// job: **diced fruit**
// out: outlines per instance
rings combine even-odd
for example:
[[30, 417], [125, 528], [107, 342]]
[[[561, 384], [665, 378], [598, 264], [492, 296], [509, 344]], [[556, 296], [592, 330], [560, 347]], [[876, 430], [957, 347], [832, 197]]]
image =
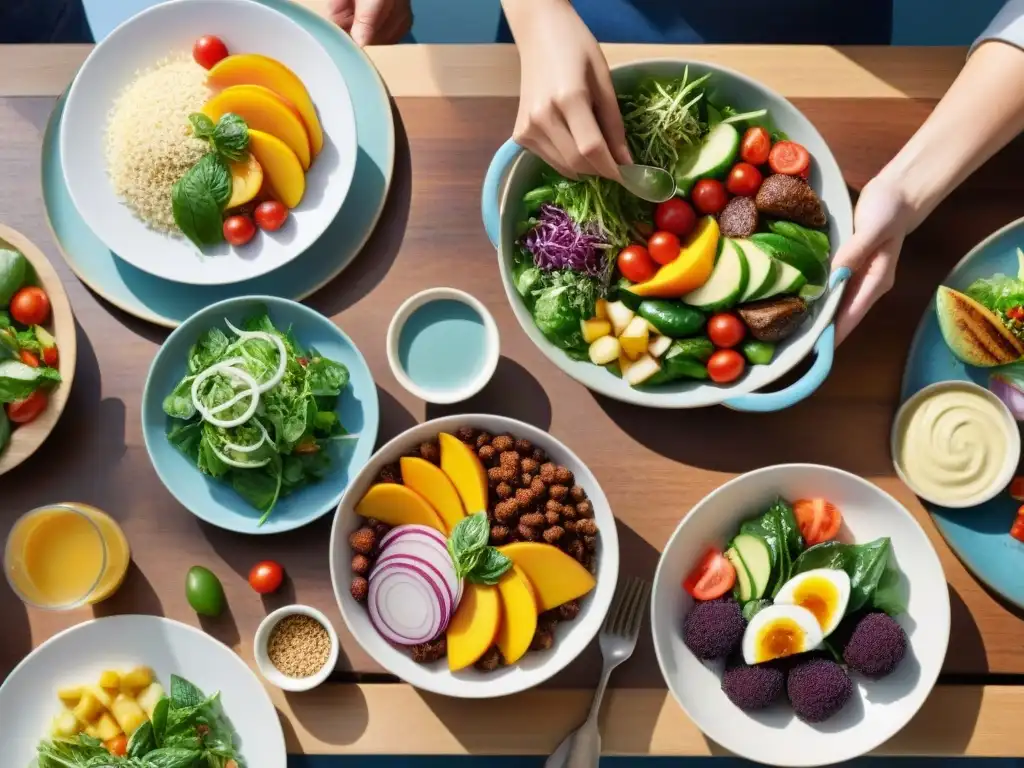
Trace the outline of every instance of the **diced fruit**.
[[625, 375], [625, 379], [630, 386], [638, 386], [646, 381], [660, 371], [660, 365], [658, 361], [647, 353], [636, 361]]
[[740, 533], [734, 538], [731, 548], [739, 554], [746, 572], [750, 578], [752, 591], [751, 596], [743, 600], [758, 599], [765, 595], [771, 576], [772, 567], [769, 548], [762, 538], [746, 533]]
[[608, 303], [607, 307], [608, 317], [615, 335], [620, 336], [632, 320], [635, 313], [620, 301]]
[[546, 611], [583, 596], [592, 590], [596, 583], [592, 574], [572, 557], [551, 545], [533, 542], [516, 542], [499, 548], [527, 578], [533, 589], [539, 612]]
[[519, 568], [513, 567], [503, 575], [497, 585], [502, 605], [502, 618], [496, 641], [498, 647], [507, 664], [512, 664], [518, 661], [528, 650], [536, 630], [538, 612], [532, 587]]
[[82, 725], [77, 719], [73, 713], [69, 711], [64, 711], [57, 715], [54, 719], [51, 729], [51, 733], [54, 738], [63, 739], [70, 739], [82, 730]]
[[774, 286], [776, 275], [776, 261], [766, 252], [747, 239], [737, 239], [733, 242], [741, 251], [746, 259], [748, 267], [748, 276], [747, 285], [739, 300], [741, 303], [753, 300], [764, 296]]
[[649, 341], [648, 351], [650, 355], [656, 358], [659, 358], [667, 352], [672, 343], [672, 339], [666, 336], [655, 336]]
[[704, 284], [683, 296], [682, 301], [687, 304], [698, 308], [705, 312], [713, 312], [731, 307], [740, 299], [746, 288], [748, 277], [748, 268], [746, 259], [744, 254], [731, 239], [723, 239], [721, 252], [710, 276]]
[[425, 525], [447, 534], [447, 529], [444, 523], [432, 506], [420, 495], [406, 486], [393, 483], [380, 483], [372, 485], [356, 506], [356, 512], [363, 517], [376, 519], [390, 526], [413, 524]]
[[104, 712], [95, 723], [97, 734], [97, 738], [104, 742], [113, 739], [121, 733], [121, 729], [112, 715], [108, 712]]
[[595, 306], [595, 319], [602, 320], [608, 320], [608, 315], [607, 309], [609, 302], [605, 299], [601, 298], [596, 301]]
[[618, 338], [624, 353], [633, 360], [637, 360], [647, 352], [649, 340], [649, 328], [648, 321], [641, 317], [635, 316]]
[[621, 345], [620, 340], [612, 336], [604, 336], [591, 343], [588, 352], [591, 361], [596, 365], [606, 365], [611, 363], [617, 359], [624, 351]]
[[294, 152], [304, 170], [309, 168], [311, 159], [310, 141], [303, 122], [295, 107], [268, 88], [258, 85], [236, 85], [224, 89], [209, 99], [200, 111], [216, 123], [223, 114], [232, 113], [239, 115], [245, 120], [250, 130], [256, 130], [268, 133], [280, 139]]
[[701, 219], [691, 236], [683, 245], [680, 255], [675, 261], [661, 268], [652, 280], [632, 286], [629, 291], [638, 296], [649, 297], [677, 298], [698, 288], [708, 280], [713, 270], [719, 241], [719, 228], [716, 220], [711, 216]]
[[112, 703], [113, 696], [106, 690], [97, 685], [87, 685], [84, 690], [90, 692], [102, 705], [105, 709], [109, 709]]
[[583, 336], [585, 342], [589, 344], [604, 336], [610, 335], [612, 331], [611, 325], [608, 320], [594, 318], [589, 320], [581, 320], [581, 329]]
[[256, 197], [263, 184], [263, 170], [253, 154], [249, 152], [245, 160], [230, 163], [229, 168], [232, 184], [230, 197], [225, 208], [230, 209], [243, 205]]
[[139, 693], [136, 700], [139, 705], [145, 712], [148, 718], [152, 719], [154, 709], [159, 702], [164, 696], [165, 692], [162, 686], [158, 683], [154, 682]]
[[90, 691], [85, 691], [73, 711], [75, 717], [84, 724], [94, 723], [105, 710], [103, 703]]
[[111, 706], [111, 713], [122, 731], [130, 736], [140, 726], [147, 720], [147, 716], [143, 708], [134, 700], [120, 693]]
[[439, 436], [441, 455], [441, 468], [452, 482], [461, 498], [466, 515], [472, 515], [487, 509], [488, 489], [486, 472], [479, 458], [472, 448], [463, 443], [453, 435], [442, 432]]
[[152, 670], [147, 667], [136, 667], [121, 677], [121, 688], [122, 692], [131, 693], [136, 693], [149, 686], [153, 683], [153, 675]]
[[799, 176], [809, 168], [810, 156], [807, 150], [800, 144], [785, 140], [776, 143], [769, 152], [768, 163], [774, 173]]
[[84, 689], [80, 686], [75, 686], [58, 689], [57, 694], [58, 698], [64, 705], [70, 709], [76, 707], [82, 696]]
[[98, 739], [98, 730], [95, 725], [91, 724], [87, 724], [81, 731], [91, 738]]
[[734, 586], [734, 593], [736, 600], [742, 603], [753, 599], [754, 592], [751, 578], [738, 552], [731, 547], [725, 551], [724, 556], [732, 565], [736, 573], [736, 582]]
[[422, 496], [433, 508], [445, 523], [447, 530], [451, 531], [465, 516], [465, 511], [457, 490], [446, 474], [437, 466], [421, 458], [415, 457], [401, 457], [400, 464], [403, 484]]
[[620, 354], [618, 358], [618, 364], [620, 375], [624, 378], [635, 362], [628, 357], [622, 352], [620, 346]]
[[120, 688], [120, 675], [117, 671], [111, 670], [106, 670], [101, 673], [99, 680], [99, 685], [105, 689], [112, 689], [116, 691]]
[[501, 620], [501, 603], [497, 587], [466, 582], [459, 605], [447, 629], [446, 636], [449, 668], [454, 672], [473, 665], [493, 644], [498, 633]]
[[1010, 529], [1010, 536], [1018, 541], [1024, 543], [1024, 507], [1021, 507], [1018, 511], [1017, 515]]
[[308, 133], [313, 155], [320, 154], [324, 141], [323, 131], [313, 103], [306, 88], [300, 78], [282, 63], [272, 58], [258, 54], [240, 54], [221, 59], [208, 73], [208, 82], [219, 89], [237, 85], [250, 84], [263, 86], [273, 91], [292, 105], [300, 115]]
[[701, 144], [687, 148], [681, 153], [680, 158], [673, 172], [676, 180], [677, 194], [685, 196], [689, 194], [697, 180], [705, 178], [723, 178], [734, 162], [739, 151], [740, 141], [740, 134], [732, 124], [720, 123], [708, 132]]
[[732, 589], [737, 577], [736, 570], [731, 562], [718, 549], [709, 549], [694, 568], [683, 581], [683, 588], [694, 598], [700, 600], [712, 600], [722, 596]]
[[254, 129], [249, 130], [249, 149], [259, 162], [274, 195], [290, 209], [299, 205], [305, 192], [305, 175], [300, 160], [284, 141], [268, 133]]

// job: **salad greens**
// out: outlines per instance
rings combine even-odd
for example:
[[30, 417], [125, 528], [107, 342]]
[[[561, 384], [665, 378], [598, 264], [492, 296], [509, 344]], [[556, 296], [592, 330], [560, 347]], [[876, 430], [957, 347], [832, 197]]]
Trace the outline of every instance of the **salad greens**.
[[597, 299], [601, 297], [600, 284], [594, 279], [582, 273], [569, 269], [545, 271], [535, 265], [529, 253], [521, 249], [515, 256], [512, 267], [514, 285], [530, 311], [539, 330], [553, 343], [575, 359], [586, 359], [588, 346], [583, 337], [581, 326], [582, 320], [593, 315]]
[[792, 576], [792, 564], [800, 557], [804, 544], [792, 508], [784, 499], [778, 497], [764, 514], [740, 524], [740, 532], [752, 535], [759, 538], [767, 545], [772, 568], [772, 588], [769, 596], [774, 598], [782, 586]]
[[512, 567], [512, 561], [494, 547], [489, 546], [490, 526], [486, 513], [480, 512], [464, 518], [456, 525], [447, 541], [447, 548], [459, 578], [467, 578], [470, 582], [488, 585], [496, 585], [502, 575]]
[[100, 740], [81, 734], [70, 740], [45, 740], [38, 747], [38, 768], [245, 768], [245, 763], [240, 754], [237, 736], [221, 705], [218, 692], [208, 697], [189, 681], [171, 675], [170, 695], [162, 698], [153, 711], [153, 717], [134, 732], [129, 740], [125, 757], [112, 755]]
[[239, 329], [226, 320], [231, 336], [216, 327], [207, 330], [189, 350], [186, 375], [165, 398], [162, 408], [171, 419], [167, 439], [194, 462], [201, 472], [228, 484], [262, 514], [259, 523], [264, 523], [281, 497], [326, 476], [332, 465], [327, 448], [334, 441], [350, 439], [335, 412], [337, 400], [350, 381], [347, 367], [324, 357], [314, 348], [305, 349], [290, 331], [277, 330], [265, 311], [246, 320]]
[[669, 170], [674, 169], [679, 158], [681, 147], [697, 144], [706, 132], [708, 125], [700, 120], [699, 104], [706, 94], [700, 87], [710, 78], [710, 73], [691, 81], [687, 66], [682, 78], [673, 80], [649, 79], [630, 92], [618, 97], [630, 150], [635, 162]]
[[26, 281], [29, 268], [27, 260], [19, 251], [0, 248], [0, 307], [7, 307], [12, 297]]
[[828, 541], [810, 547], [799, 556], [793, 564], [791, 576], [818, 568], [826, 568], [845, 571], [850, 578], [850, 596], [847, 612], [851, 613], [867, 608], [874, 608], [894, 616], [906, 610], [906, 601], [899, 589], [899, 574], [892, 560], [891, 543], [889, 537], [883, 537], [863, 544], [845, 544], [835, 541]]

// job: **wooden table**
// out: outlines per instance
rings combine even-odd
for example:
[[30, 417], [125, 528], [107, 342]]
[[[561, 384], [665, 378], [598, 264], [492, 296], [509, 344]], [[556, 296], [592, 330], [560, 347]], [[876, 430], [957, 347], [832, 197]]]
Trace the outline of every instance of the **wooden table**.
[[[308, 302], [341, 324], [365, 353], [380, 386], [382, 442], [418, 421], [452, 411], [419, 402], [401, 389], [389, 372], [384, 353], [385, 326], [400, 302], [416, 290], [442, 281], [474, 293], [493, 311], [501, 330], [504, 355], [493, 383], [462, 410], [493, 411], [535, 423], [570, 444], [601, 480], [619, 521], [623, 571], [651, 577], [661, 547], [682, 515], [703, 496], [734, 475], [774, 462], [809, 461], [834, 465], [866, 477], [893, 494], [918, 516], [939, 552], [949, 581], [953, 627], [942, 681], [919, 716], [881, 752], [1018, 756], [1024, 719], [1024, 619], [981, 587], [950, 552], [915, 497], [894, 476], [887, 445], [909, 339], [939, 279], [974, 243], [1020, 214], [1022, 143], [1002, 152], [943, 206], [906, 244], [897, 286], [841, 350], [829, 380], [811, 399], [781, 414], [749, 415], [718, 408], [672, 413], [634, 408], [594, 395], [553, 367], [518, 328], [496, 276], [494, 257], [479, 220], [479, 188], [488, 161], [513, 125], [518, 84], [516, 52], [501, 46], [414, 46], [370, 51], [395, 99], [399, 147], [390, 199], [377, 232], [352, 267]], [[149, 361], [167, 333], [116, 311], [82, 286], [66, 268], [50, 234], [39, 190], [39, 145], [50, 108], [89, 49], [85, 46], [6, 47], [0, 56], [0, 219], [32, 238], [54, 260], [64, 279], [80, 324], [78, 375], [64, 419], [38, 455], [0, 482], [0, 537], [20, 511], [68, 498], [97, 504], [120, 519], [136, 556], [127, 582], [114, 598], [91, 609], [64, 614], [27, 611], [8, 589], [0, 586], [0, 674], [6, 674], [35, 644], [92, 615], [132, 612], [159, 614], [201, 626], [250, 660], [253, 631], [269, 608], [297, 599], [331, 615], [344, 643], [335, 682], [313, 693], [293, 696], [271, 691], [284, 720], [290, 751], [314, 753], [546, 753], [582, 718], [598, 673], [598, 654], [593, 648], [545, 689], [494, 702], [463, 702], [420, 693], [385, 676], [344, 630], [329, 584], [326, 546], [330, 519], [272, 539], [234, 535], [203, 524], [174, 502], [156, 477], [143, 446], [138, 409]], [[960, 49], [719, 47], [679, 48], [608, 46], [611, 63], [658, 56], [706, 59], [744, 71], [793, 99], [824, 134], [856, 192], [920, 125], [957, 72], [965, 53]], [[703, 737], [666, 693], [647, 634], [633, 659], [616, 674], [606, 708], [604, 745], [608, 753], [705, 755], [723, 751]], [[207, 565], [223, 579], [231, 611], [218, 621], [199, 620], [184, 601], [184, 572], [193, 564]], [[263, 603], [245, 584], [250, 565], [267, 556], [281, 561], [292, 578], [283, 594]], [[394, 739], [395, 720], [402, 722], [402, 739]]]

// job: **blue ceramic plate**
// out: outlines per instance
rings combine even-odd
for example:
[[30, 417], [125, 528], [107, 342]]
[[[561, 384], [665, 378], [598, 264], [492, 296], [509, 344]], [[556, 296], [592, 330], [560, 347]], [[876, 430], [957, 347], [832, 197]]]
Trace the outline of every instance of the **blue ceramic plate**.
[[[951, 548], [980, 581], [1014, 605], [1024, 609], [1024, 545], [1008, 535], [1018, 504], [1005, 493], [995, 499], [972, 509], [948, 509], [922, 501]], [[964, 365], [951, 354], [941, 335], [932, 300], [916, 332], [910, 350], [902, 384], [901, 402], [931, 383], [952, 380], [968, 380], [987, 387], [989, 371]], [[1017, 247], [1024, 247], [1024, 219], [1019, 219], [993, 234], [970, 251], [943, 281], [945, 285], [961, 291], [977, 278], [988, 277], [998, 272], [1015, 276], [1018, 270]]]
[[297, 299], [305, 298], [337, 276], [360, 251], [373, 230], [383, 208], [392, 176], [395, 144], [393, 118], [387, 93], [374, 66], [360, 49], [333, 24], [309, 10], [287, 0], [255, 0], [286, 15], [315, 37], [338, 67], [348, 87], [355, 109], [358, 148], [353, 183], [338, 215], [321, 236], [306, 252], [281, 268], [261, 277], [229, 285], [211, 286], [182, 285], [151, 276], [115, 256], [88, 227], [76, 209], [65, 185], [59, 150], [59, 137], [65, 97], [59, 98], [43, 135], [42, 180], [45, 207], [54, 236], [68, 265], [87, 286], [110, 303], [135, 316], [166, 327], [174, 327], [201, 308], [233, 296], [272, 294]]
[[[167, 339], [159, 349], [148, 374], [142, 401], [142, 423], [146, 449], [161, 481], [182, 505], [206, 522], [234, 532], [256, 534], [278, 533], [303, 526], [335, 508], [352, 477], [365, 465], [374, 449], [379, 423], [379, 406], [375, 385], [367, 363], [349, 337], [322, 314], [295, 302], [269, 296], [253, 296], [230, 299], [211, 305], [187, 319]], [[265, 308], [276, 327], [283, 330], [290, 327], [301, 345], [315, 348], [324, 356], [344, 364], [350, 372], [350, 384], [340, 397], [337, 411], [344, 428], [359, 438], [332, 443], [332, 470], [326, 478], [281, 499], [264, 526], [256, 525], [261, 515], [229, 486], [201, 474], [193, 462], [166, 439], [170, 418], [163, 412], [162, 401], [185, 375], [188, 352], [199, 336], [212, 327], [225, 328], [225, 317], [237, 326]]]

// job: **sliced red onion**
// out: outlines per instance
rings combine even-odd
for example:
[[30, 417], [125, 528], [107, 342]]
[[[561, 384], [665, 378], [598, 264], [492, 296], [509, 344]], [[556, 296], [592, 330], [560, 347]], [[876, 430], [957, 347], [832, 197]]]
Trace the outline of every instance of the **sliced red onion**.
[[404, 558], [396, 558], [375, 570], [369, 579], [368, 605], [371, 621], [379, 633], [391, 642], [401, 645], [413, 645], [432, 641], [445, 630], [450, 619], [452, 608], [444, 581], [413, 560]]
[[422, 559], [432, 564], [447, 583], [454, 608], [459, 604], [462, 591], [462, 581], [458, 576], [445, 544], [444, 538], [437, 532], [425, 526], [409, 525], [395, 528], [383, 538], [381, 544], [381, 553], [378, 559], [378, 564], [394, 554], [410, 556]]
[[1009, 409], [1017, 421], [1024, 421], [1024, 391], [1007, 377], [994, 372], [990, 377], [989, 388]]
[[413, 533], [425, 534], [438, 541], [442, 547], [446, 549], [447, 540], [443, 534], [435, 529], [428, 526], [416, 524], [407, 524], [394, 527], [381, 539], [380, 548], [383, 549], [387, 547], [390, 542], [399, 537]]
[[410, 559], [429, 569], [432, 575], [436, 576], [439, 581], [443, 586], [451, 603], [455, 605], [459, 596], [459, 580], [449, 558], [446, 553], [439, 553], [432, 544], [422, 540], [407, 540], [394, 543], [378, 557], [371, 575], [379, 568], [396, 559], [404, 560]]

